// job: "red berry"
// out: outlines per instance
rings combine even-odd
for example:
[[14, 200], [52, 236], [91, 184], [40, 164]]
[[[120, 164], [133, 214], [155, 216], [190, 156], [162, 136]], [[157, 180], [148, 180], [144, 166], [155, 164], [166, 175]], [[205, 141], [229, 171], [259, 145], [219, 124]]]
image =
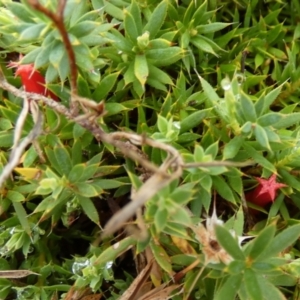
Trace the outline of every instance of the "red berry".
[[270, 203], [274, 202], [276, 195], [277, 190], [288, 185], [285, 184], [276, 182], [276, 174], [273, 174], [269, 179], [257, 178], [256, 179], [259, 183], [259, 184], [254, 190], [250, 192], [245, 195], [247, 201], [248, 201], [259, 206], [263, 207]]
[[34, 68], [33, 64], [20, 65], [17, 63], [12, 62], [8, 65], [15, 68], [16, 66], [16, 70], [15, 75], [20, 77], [25, 90], [25, 91], [34, 93], [46, 96], [51, 98], [56, 101], [58, 101], [59, 100], [57, 96], [47, 89], [45, 85], [45, 79], [38, 70], [34, 69]]

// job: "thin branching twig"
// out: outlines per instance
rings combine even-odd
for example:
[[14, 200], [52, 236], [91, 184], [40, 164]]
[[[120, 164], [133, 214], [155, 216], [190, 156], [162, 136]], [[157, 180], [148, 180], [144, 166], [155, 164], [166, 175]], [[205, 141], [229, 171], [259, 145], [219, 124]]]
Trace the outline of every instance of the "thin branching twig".
[[[7, 165], [4, 167], [0, 176], [0, 187], [2, 186], [4, 182], [10, 175], [13, 170], [18, 164], [21, 157], [26, 147], [38, 137], [42, 131], [43, 120], [43, 116], [39, 111], [37, 114], [37, 119], [35, 124], [33, 128], [27, 136], [20, 142], [16, 140], [16, 144], [12, 150]], [[18, 135], [19, 129], [16, 131]]]
[[[98, 103], [93, 104], [92, 100], [86, 99], [82, 102], [90, 104], [89, 107], [96, 110], [93, 118], [77, 116], [74, 116], [71, 111], [61, 104], [49, 98], [39, 95], [18, 90], [7, 82], [3, 74], [0, 71], [0, 87], [10, 92], [18, 97], [25, 98], [29, 98], [33, 101], [40, 100], [48, 106], [52, 108], [57, 112], [63, 115], [68, 119], [75, 122], [92, 133], [97, 140], [110, 144], [117, 148], [127, 157], [136, 162], [148, 171], [152, 172], [152, 176], [141, 186], [139, 190], [132, 194], [132, 201], [114, 215], [107, 224], [105, 228], [104, 235], [112, 234], [120, 228], [130, 218], [135, 215], [137, 210], [140, 208], [161, 189], [169, 184], [174, 180], [181, 177], [183, 168], [227, 166], [225, 167], [244, 166], [253, 164], [252, 160], [243, 163], [226, 161], [216, 162], [203, 162], [188, 164], [184, 164], [182, 157], [178, 151], [172, 146], [149, 138], [143, 135], [139, 135], [134, 133], [122, 132], [105, 133], [96, 121], [97, 117], [101, 117], [104, 112], [103, 104], [101, 104], [101, 111], [97, 110]], [[160, 149], [168, 153], [168, 157], [160, 167], [157, 166], [143, 156], [133, 147], [128, 147], [128, 142], [136, 146], [148, 145], [148, 146]], [[78, 95], [76, 98], [80, 98]]]

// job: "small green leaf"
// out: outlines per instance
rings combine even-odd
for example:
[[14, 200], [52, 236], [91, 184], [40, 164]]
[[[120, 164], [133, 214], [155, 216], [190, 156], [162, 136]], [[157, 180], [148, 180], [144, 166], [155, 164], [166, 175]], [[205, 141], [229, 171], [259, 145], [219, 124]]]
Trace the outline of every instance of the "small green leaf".
[[182, 209], [182, 207], [178, 205], [173, 202], [173, 203], [169, 205], [172, 205], [172, 212], [170, 207], [170, 211], [169, 215], [171, 220], [176, 223], [181, 224], [188, 227], [193, 225], [192, 224], [191, 221], [191, 217], [187, 211], [188, 210]]
[[255, 108], [253, 103], [249, 96], [242, 92], [240, 101], [243, 114], [247, 122], [248, 121], [255, 122], [257, 118]]
[[29, 8], [22, 3], [8, 2], [5, 5], [9, 10], [11, 12], [20, 20], [27, 23], [32, 23], [32, 21], [34, 17], [32, 14], [32, 11], [28, 9]]
[[270, 282], [266, 277], [266, 276], [257, 275], [258, 279], [258, 283], [262, 292], [263, 296], [263, 299], [282, 300], [286, 300], [286, 298], [278, 288], [271, 283]]
[[255, 124], [254, 131], [255, 136], [258, 143], [265, 148], [269, 150], [271, 150], [269, 143], [268, 137], [264, 129], [264, 128], [257, 124]]
[[135, 1], [131, 1], [130, 12], [132, 15], [134, 19], [138, 33], [138, 35], [141, 35], [142, 33], [142, 23], [141, 12], [139, 6], [139, 4]]
[[154, 257], [159, 266], [169, 274], [173, 274], [173, 271], [170, 258], [164, 249], [159, 243], [156, 239], [151, 239], [150, 242], [150, 247], [152, 251]]
[[119, 75], [119, 72], [114, 72], [116, 73], [112, 73], [106, 76], [101, 80], [94, 93], [93, 94], [93, 99], [94, 99], [98, 102], [100, 102], [103, 98], [104, 100], [114, 86]]
[[13, 202], [21, 202], [25, 200], [25, 197], [20, 193], [15, 191], [9, 190], [6, 195], [7, 198]]
[[67, 151], [65, 147], [58, 146], [60, 147], [54, 147], [54, 154], [60, 170], [62, 174], [67, 176], [71, 170], [72, 168], [72, 163], [69, 152]]
[[186, 53], [184, 50], [179, 47], [169, 47], [171, 48], [151, 49], [146, 51], [146, 55], [147, 59], [151, 60], [151, 63], [156, 66], [167, 66], [172, 64], [176, 62], [183, 57]]
[[210, 101], [213, 106], [218, 105], [218, 104], [220, 101], [220, 99], [218, 95], [213, 88], [204, 78], [200, 77], [201, 84], [208, 100]]
[[89, 85], [87, 81], [79, 74], [77, 78], [77, 82], [78, 94], [83, 97], [90, 98], [91, 98], [91, 94]]
[[90, 198], [77, 195], [77, 199], [78, 199], [81, 206], [83, 210], [90, 220], [97, 224], [99, 226], [100, 226], [100, 222], [98, 213], [96, 208], [94, 204]]
[[271, 242], [269, 246], [265, 250], [258, 258], [258, 260], [263, 260], [277, 255], [282, 251], [283, 251], [293, 244], [299, 237], [300, 233], [300, 224], [296, 225], [294, 225], [288, 228], [281, 232], [277, 235], [275, 237]]
[[263, 299], [262, 294], [261, 288], [260, 287], [258, 278], [255, 272], [251, 269], [246, 269], [244, 273], [244, 279], [246, 290], [248, 293], [249, 300], [254, 300]]
[[79, 195], [86, 197], [94, 197], [99, 195], [99, 192], [90, 184], [82, 182], [77, 182], [73, 189]]
[[235, 198], [232, 191], [228, 185], [225, 181], [221, 176], [214, 176], [212, 177], [213, 181], [213, 184], [219, 194], [225, 199], [233, 203], [235, 203]]
[[147, 80], [147, 78], [149, 74], [148, 63], [145, 55], [143, 54], [139, 55], [136, 55], [135, 58], [134, 69], [134, 73], [137, 78], [141, 84], [143, 86], [144, 86]]
[[155, 214], [154, 218], [154, 222], [157, 232], [159, 233], [163, 230], [166, 225], [168, 221], [168, 210], [164, 208], [159, 208]]
[[284, 118], [284, 115], [283, 115], [279, 113], [271, 112], [269, 113], [264, 115], [258, 118], [257, 123], [261, 126], [263, 127], [272, 126]]
[[132, 42], [136, 43], [137, 39], [138, 35], [139, 36], [137, 28], [135, 21], [133, 17], [129, 11], [125, 9], [124, 12], [124, 17], [125, 15], [124, 22], [124, 26], [126, 35]]
[[20, 202], [12, 202], [13, 205], [19, 221], [23, 229], [28, 235], [29, 236], [31, 236], [31, 230], [30, 225], [27, 218], [28, 217], [26, 212], [23, 206]]
[[273, 164], [269, 161], [261, 154], [251, 146], [247, 143], [245, 142], [243, 145], [243, 146], [246, 151], [254, 160], [255, 161], [264, 167], [269, 170], [273, 173], [277, 173], [277, 171]]
[[121, 104], [119, 103], [106, 103], [105, 106], [105, 108], [107, 112], [106, 116], [111, 116], [119, 113], [123, 111], [128, 111], [129, 109]]
[[251, 243], [251, 249], [249, 255], [249, 256], [251, 260], [255, 261], [264, 250], [269, 247], [269, 245], [271, 242], [275, 234], [276, 230], [276, 226], [274, 225], [270, 225], [262, 230], [259, 234]]
[[110, 2], [110, 1], [103, 0], [103, 4], [102, 8], [104, 8], [105, 12], [106, 12], [113, 17], [119, 20], [124, 20], [124, 14], [123, 10], [122, 10], [116, 6], [111, 3]]
[[69, 32], [78, 38], [86, 36], [93, 32], [95, 29], [96, 28], [102, 24], [97, 22], [86, 20], [88, 21], [84, 21], [76, 23], [76, 24], [69, 29]]
[[217, 291], [215, 297], [214, 295], [214, 300], [225, 300], [223, 299], [230, 300], [234, 300], [236, 299], [236, 295], [239, 289], [242, 282], [243, 276], [242, 276], [240, 274], [236, 275], [229, 276], [224, 280], [225, 282]]
[[21, 34], [19, 38], [20, 38], [20, 40], [28, 41], [32, 41], [37, 39], [42, 38], [41, 34], [44, 29], [46, 26], [46, 24], [42, 23], [38, 24], [35, 24], [25, 29]]
[[237, 239], [235, 239], [232, 235], [225, 227], [218, 225], [216, 226], [215, 227], [215, 231], [217, 239], [220, 244], [226, 251], [226, 252], [236, 260], [245, 260], [245, 256], [238, 243]]
[[235, 260], [231, 262], [230, 263], [227, 268], [228, 272], [229, 273], [233, 275], [241, 274], [243, 273], [245, 268], [246, 268], [246, 263], [245, 261]]
[[168, 3], [168, 1], [164, 0], [157, 5], [157, 6], [152, 13], [148, 22], [145, 26], [143, 30], [144, 32], [147, 31], [150, 33], [150, 39], [156, 38], [155, 37], [163, 24], [167, 13]]
[[125, 179], [126, 179], [124, 183], [123, 177], [118, 180], [118, 178], [112, 179], [100, 179], [94, 180], [95, 185], [96, 184], [103, 189], [113, 189], [126, 185], [130, 184], [129, 183], [129, 181], [127, 177]]
[[213, 158], [211, 159], [215, 159], [216, 155], [217, 156], [219, 148], [219, 143], [217, 140], [216, 142], [212, 144], [206, 149], [205, 150], [205, 155], [209, 155]]
[[228, 26], [233, 24], [231, 23], [213, 22], [213, 23], [197, 26], [197, 30], [199, 34], [205, 33], [203, 34], [215, 32], [227, 27]]
[[82, 145], [81, 140], [75, 140], [75, 141], [72, 147], [72, 151], [71, 155], [72, 159], [72, 165], [75, 166], [76, 164], [80, 164], [82, 161]]
[[137, 239], [131, 236], [130, 237], [126, 237], [117, 242], [103, 251], [101, 253], [97, 258], [94, 263], [95, 267], [97, 265], [103, 265], [108, 262], [111, 261], [115, 261], [115, 259], [128, 250], [134, 245], [137, 243]]
[[182, 120], [180, 124], [180, 133], [183, 133], [195, 127], [200, 124], [203, 120], [203, 119], [207, 117], [208, 114], [211, 110], [211, 108], [207, 108], [209, 109], [205, 109], [194, 112]]
[[229, 143], [225, 144], [225, 146], [223, 152], [223, 160], [234, 158], [238, 153], [243, 143], [244, 139], [243, 137], [239, 136], [235, 136], [234, 138], [229, 141]]
[[283, 86], [286, 83], [283, 83], [283, 84], [276, 88], [277, 89], [272, 89], [272, 91], [266, 95], [261, 97], [259, 101], [258, 100], [255, 105], [256, 111], [258, 106], [262, 106], [259, 112], [256, 113], [259, 115], [263, 115], [270, 106], [276, 99], [279, 95]]
[[210, 43], [208, 43], [206, 39], [205, 39], [201, 36], [196, 36], [191, 39], [191, 43], [199, 49], [203, 51], [203, 52], [207, 52], [212, 54], [216, 56], [218, 56], [217, 55], [214, 50]]
[[172, 85], [173, 83], [171, 78], [167, 73], [156, 67], [151, 64], [148, 66], [149, 70], [149, 75], [148, 79], [152, 78], [153, 79], [157, 80], [162, 83], [164, 84], [168, 84]]
[[80, 178], [83, 173], [84, 173], [85, 169], [85, 165], [83, 164], [78, 164], [74, 166], [73, 167], [68, 175], [68, 179], [71, 183], [75, 183], [75, 182], [79, 181]]
[[286, 114], [281, 120], [274, 124], [273, 125], [274, 128], [279, 129], [283, 128], [287, 128], [295, 124], [296, 123], [300, 122], [300, 113], [292, 113], [290, 114]]

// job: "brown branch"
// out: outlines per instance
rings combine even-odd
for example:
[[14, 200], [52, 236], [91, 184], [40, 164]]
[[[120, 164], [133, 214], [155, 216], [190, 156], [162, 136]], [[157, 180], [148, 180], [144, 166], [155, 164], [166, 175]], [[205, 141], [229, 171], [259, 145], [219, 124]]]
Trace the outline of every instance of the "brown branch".
[[63, 14], [66, 3], [66, 0], [58, 0], [58, 6], [57, 13], [55, 13], [40, 4], [38, 0], [28, 0], [28, 3], [36, 10], [42, 13], [48, 17], [54, 24], [56, 26], [62, 37], [63, 43], [64, 43], [69, 60], [70, 69], [70, 73], [71, 81], [70, 79], [71, 93], [73, 95], [77, 95], [77, 80], [78, 72], [76, 64], [75, 52], [74, 51], [64, 24]]

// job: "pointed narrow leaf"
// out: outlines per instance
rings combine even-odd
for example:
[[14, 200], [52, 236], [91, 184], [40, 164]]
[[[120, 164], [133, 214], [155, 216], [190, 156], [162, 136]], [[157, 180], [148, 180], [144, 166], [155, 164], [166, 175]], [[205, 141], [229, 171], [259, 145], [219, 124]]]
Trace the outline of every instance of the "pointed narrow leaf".
[[128, 36], [129, 37], [131, 41], [135, 43], [137, 41], [137, 37], [139, 36], [136, 24], [134, 19], [130, 12], [126, 10], [124, 10], [124, 17], [125, 15], [124, 21], [124, 25], [126, 36]]
[[249, 254], [249, 257], [253, 260], [255, 261], [258, 256], [268, 247], [272, 240], [275, 234], [276, 230], [276, 226], [274, 225], [270, 225], [262, 230], [257, 237], [253, 240], [251, 250]]
[[170, 48], [151, 49], [146, 52], [147, 59], [151, 60], [151, 63], [156, 66], [167, 66], [172, 64], [176, 62], [180, 59], [185, 55], [186, 55], [186, 51], [185, 51], [179, 47], [168, 47]]
[[254, 300], [263, 299], [262, 294], [261, 287], [260, 289], [259, 281], [255, 272], [251, 269], [246, 269], [244, 273], [244, 279], [246, 290], [248, 294], [249, 300]]
[[13, 205], [19, 221], [22, 227], [26, 233], [30, 236], [31, 236], [31, 230], [30, 225], [27, 218], [27, 214], [23, 206], [20, 202], [12, 202]]
[[234, 138], [229, 141], [230, 142], [226, 144], [223, 151], [223, 160], [230, 159], [235, 157], [239, 151], [243, 143], [244, 139], [242, 136], [235, 136]]
[[155, 258], [157, 262], [163, 270], [165, 270], [168, 274], [172, 275], [173, 273], [173, 271], [170, 258], [164, 249], [159, 243], [158, 241], [151, 239], [150, 243], [150, 247]]
[[85, 197], [78, 195], [77, 194], [77, 199], [78, 199], [81, 206], [83, 210], [90, 220], [97, 224], [99, 226], [100, 226], [100, 222], [98, 213], [96, 208], [94, 204], [90, 198]]
[[231, 23], [213, 22], [213, 23], [197, 26], [197, 30], [199, 34], [206, 33], [210, 33], [215, 32], [227, 27], [228, 26], [233, 24]]
[[264, 115], [258, 118], [257, 123], [261, 126], [263, 127], [272, 126], [284, 118], [284, 115], [283, 115], [279, 113], [274, 112], [270, 112], [270, 113]]
[[275, 237], [272, 241], [269, 246], [258, 258], [259, 260], [263, 260], [277, 255], [282, 251], [283, 251], [290, 246], [299, 238], [300, 234], [300, 224], [296, 225], [294, 225], [288, 228], [281, 232], [277, 235]]
[[233, 203], [235, 203], [235, 199], [232, 191], [228, 185], [225, 181], [221, 176], [214, 176], [212, 177], [213, 181], [213, 184], [219, 194], [225, 199]]
[[160, 82], [164, 84], [168, 84], [172, 85], [173, 84], [172, 80], [168, 74], [160, 69], [156, 67], [151, 64], [149, 66], [149, 79], [152, 78], [159, 81]]
[[243, 146], [246, 151], [254, 160], [255, 161], [264, 167], [269, 170], [273, 173], [276, 173], [277, 171], [273, 164], [270, 162], [260, 154], [260, 153], [247, 143], [245, 142], [243, 145]]
[[260, 145], [269, 150], [271, 149], [269, 143], [268, 137], [264, 129], [264, 128], [257, 124], [255, 124], [254, 133], [257, 141]]
[[132, 246], [136, 244], [137, 242], [136, 238], [131, 236], [129, 237], [123, 238], [123, 239], [104, 250], [98, 257], [94, 263], [94, 265], [102, 265], [110, 261], [113, 261], [123, 253], [128, 250], [132, 248]]
[[167, 209], [163, 208], [162, 209], [158, 209], [156, 213], [155, 212], [154, 223], [156, 228], [158, 233], [159, 233], [163, 230], [167, 223], [168, 219], [168, 213]]
[[257, 117], [256, 114], [255, 108], [253, 103], [249, 96], [242, 92], [240, 101], [243, 114], [246, 120], [247, 121], [256, 122]]
[[155, 37], [163, 24], [167, 13], [168, 3], [168, 1], [164, 0], [160, 2], [160, 3], [155, 9], [152, 14], [148, 22], [145, 26], [143, 32], [148, 31], [150, 34], [150, 39], [156, 38]]
[[93, 99], [99, 102], [107, 96], [108, 94], [112, 89], [116, 82], [119, 72], [114, 72], [116, 73], [112, 73], [106, 76], [101, 80], [94, 93], [93, 94]]
[[208, 99], [212, 104], [213, 105], [217, 105], [219, 103], [220, 99], [218, 95], [213, 88], [204, 78], [200, 77], [201, 84], [204, 91]]
[[136, 55], [135, 58], [134, 69], [134, 73], [137, 78], [143, 87], [145, 85], [147, 78], [149, 74], [148, 63], [145, 55], [141, 54], [142, 55]]
[[258, 282], [260, 286], [263, 295], [263, 299], [280, 300], [285, 300], [287, 299], [281, 292], [278, 288], [271, 283], [270, 282], [265, 276], [258, 275]]
[[95, 187], [91, 184], [83, 182], [79, 182], [74, 185], [73, 190], [79, 195], [86, 197], [94, 197], [99, 195], [99, 193]]
[[190, 115], [181, 121], [180, 128], [180, 133], [183, 133], [195, 127], [201, 123], [203, 119], [207, 117], [208, 114], [211, 110], [211, 108], [207, 109], [205, 109], [194, 112]]
[[217, 56], [213, 48], [205, 39], [200, 36], [197, 36], [191, 39], [191, 43], [199, 49], [203, 51], [203, 52], [207, 52], [212, 54], [216, 56]]
[[236, 298], [235, 296], [239, 289], [243, 278], [240, 274], [227, 277], [225, 282], [217, 292], [215, 296], [214, 295], [214, 300], [225, 300], [223, 299], [230, 300], [235, 300]]
[[290, 114], [284, 115], [284, 116], [281, 120], [274, 124], [273, 125], [274, 128], [279, 129], [283, 128], [287, 128], [299, 122], [300, 122], [300, 113], [292, 113]]
[[134, 19], [138, 33], [138, 35], [142, 35], [142, 23], [141, 14], [139, 6], [136, 1], [131, 1], [130, 12], [132, 15]]
[[232, 235], [225, 227], [217, 225], [216, 227], [215, 225], [215, 231], [217, 239], [220, 244], [226, 251], [231, 256], [235, 259], [238, 260], [245, 260], [245, 258], [244, 254], [239, 245], [238, 242]]
[[55, 157], [59, 166], [60, 171], [61, 169], [61, 174], [68, 175], [72, 168], [72, 163], [69, 152], [65, 149], [67, 148], [62, 147], [58, 146], [60, 147], [55, 147], [54, 150]]
[[276, 99], [279, 95], [283, 86], [285, 83], [285, 82], [279, 86], [275, 89], [272, 89], [271, 92], [266, 95], [265, 95], [264, 99], [264, 103], [263, 112], [265, 112]]

